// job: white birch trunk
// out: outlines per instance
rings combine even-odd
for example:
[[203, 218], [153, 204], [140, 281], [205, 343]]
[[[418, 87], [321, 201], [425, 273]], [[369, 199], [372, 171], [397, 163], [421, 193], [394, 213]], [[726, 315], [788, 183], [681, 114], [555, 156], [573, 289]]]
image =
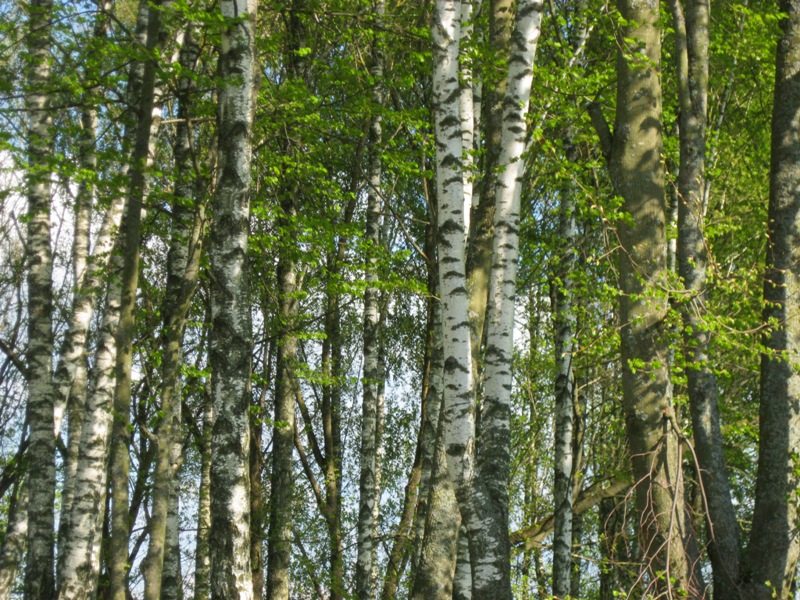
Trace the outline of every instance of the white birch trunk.
[[211, 260], [212, 288], [212, 329], [210, 363], [213, 375], [212, 389], [215, 419], [212, 441], [211, 498], [211, 597], [217, 600], [250, 600], [252, 596], [252, 576], [250, 566], [249, 513], [249, 421], [252, 332], [248, 297], [247, 254], [249, 219], [251, 138], [256, 66], [255, 35], [256, 0], [223, 0], [220, 5], [225, 24], [221, 41], [218, 122], [218, 140], [219, 162], [217, 188], [214, 200], [209, 253]]
[[527, 128], [525, 118], [529, 102], [533, 76], [533, 65], [540, 29], [543, 3], [539, 0], [522, 0], [518, 3], [515, 27], [511, 40], [508, 77], [503, 112], [499, 172], [497, 176], [494, 223], [493, 260], [490, 276], [486, 332], [485, 395], [481, 418], [481, 445], [478, 450], [479, 477], [472, 509], [465, 517], [470, 543], [470, 557], [472, 564], [473, 598], [511, 598], [510, 565], [510, 550], [508, 538], [508, 482], [510, 471], [510, 411], [512, 378], [514, 307], [516, 288], [516, 268], [519, 249], [519, 215]]
[[28, 348], [27, 352], [28, 384], [27, 416], [30, 428], [30, 445], [28, 449], [29, 494], [28, 517], [28, 546], [25, 575], [25, 598], [48, 600], [54, 593], [54, 537], [55, 465], [54, 412], [52, 377], [53, 335], [52, 330], [52, 253], [50, 237], [51, 190], [50, 186], [53, 136], [48, 90], [51, 84], [50, 60], [52, 0], [33, 0], [29, 7], [29, 43], [26, 58], [26, 106], [29, 116], [27, 143], [27, 237], [26, 242], [28, 317]]
[[[100, 570], [100, 548], [106, 503], [107, 483], [107, 465], [110, 441], [115, 374], [116, 348], [114, 333], [118, 326], [121, 291], [118, 278], [112, 277], [109, 282], [105, 309], [95, 356], [95, 363], [92, 373], [92, 387], [88, 396], [80, 440], [79, 456], [75, 476], [75, 494], [72, 502], [69, 527], [66, 532], [59, 558], [59, 600], [87, 600], [94, 597]], [[121, 267], [119, 254], [115, 254], [111, 265], [115, 272]]]
[[[376, 112], [372, 118], [369, 136], [369, 153], [370, 159], [367, 199], [366, 241], [368, 245], [368, 255], [365, 275], [366, 287], [364, 298], [364, 366], [360, 460], [359, 513], [357, 530], [358, 552], [356, 567], [356, 596], [361, 600], [366, 600], [374, 597], [372, 574], [375, 567], [376, 541], [375, 531], [379, 507], [376, 493], [379, 486], [377, 452], [378, 442], [379, 396], [382, 374], [380, 368], [380, 298], [378, 266], [378, 254], [381, 242], [382, 165], [380, 155], [380, 147], [382, 139], [382, 122], [380, 113]], [[376, 80], [372, 96], [376, 111], [380, 110], [383, 100], [383, 52], [380, 38], [373, 41], [373, 62], [370, 75]], [[375, 8], [376, 28], [380, 28], [386, 6], [382, 0], [378, 0]]]
[[[70, 406], [69, 451], [66, 469], [60, 538], [58, 579], [59, 585], [58, 596], [60, 600], [93, 597], [100, 571], [100, 549], [107, 494], [107, 466], [109, 453], [115, 380], [116, 348], [115, 333], [118, 327], [121, 296], [119, 277], [107, 277], [107, 272], [120, 273], [122, 266], [120, 252], [112, 252], [126, 202], [124, 190], [114, 196], [102, 224], [87, 270], [85, 284], [75, 305], [56, 377], [60, 401]], [[99, 330], [94, 364], [89, 383], [81, 384], [81, 363], [96, 298], [106, 279], [108, 279], [103, 317]], [[134, 62], [128, 75], [128, 101], [137, 106], [141, 95], [143, 64]], [[144, 41], [149, 11], [146, 2], [140, 2], [136, 31], [140, 41]], [[123, 143], [127, 155], [133, 144], [137, 120], [135, 116], [125, 127]], [[127, 174], [130, 163], [129, 158], [123, 166], [123, 174]], [[73, 457], [73, 446], [77, 446], [77, 454]]]

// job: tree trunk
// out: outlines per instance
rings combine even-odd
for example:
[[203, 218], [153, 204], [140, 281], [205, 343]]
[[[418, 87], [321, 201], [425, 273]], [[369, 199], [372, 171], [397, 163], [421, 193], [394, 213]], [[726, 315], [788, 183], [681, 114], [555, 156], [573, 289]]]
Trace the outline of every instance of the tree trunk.
[[375, 591], [372, 585], [372, 574], [376, 564], [376, 541], [377, 513], [379, 496], [378, 463], [379, 431], [379, 397], [383, 374], [380, 367], [381, 292], [377, 285], [380, 278], [378, 271], [379, 254], [382, 246], [381, 237], [383, 190], [381, 182], [382, 172], [381, 152], [382, 134], [382, 119], [379, 111], [383, 103], [383, 48], [379, 30], [382, 26], [385, 6], [382, 0], [378, 0], [375, 7], [376, 29], [370, 75], [375, 81], [372, 97], [376, 113], [372, 116], [369, 135], [369, 165], [365, 240], [368, 245], [365, 275], [363, 345], [364, 365], [360, 459], [359, 510], [357, 529], [358, 549], [355, 583], [356, 597], [360, 600], [368, 600], [374, 597]]
[[434, 419], [437, 424], [434, 440], [435, 450], [431, 457], [432, 463], [429, 489], [427, 495], [424, 537], [417, 542], [419, 555], [413, 577], [411, 596], [412, 600], [453, 600], [453, 585], [456, 565], [458, 536], [460, 523], [460, 515], [454, 490], [447, 471], [447, 458], [445, 454], [444, 429], [441, 387], [443, 366], [441, 359], [434, 359], [432, 366], [431, 387], [426, 403], [429, 407], [429, 420]]
[[[180, 488], [174, 481], [171, 487], [165, 530], [165, 548], [161, 587], [162, 591], [161, 600], [183, 600], [184, 596], [182, 572], [180, 538]], [[178, 454], [172, 453], [172, 465], [180, 465], [183, 457], [179, 451]], [[182, 444], [175, 444], [180, 451]]]
[[[566, 598], [571, 589], [573, 521], [573, 419], [575, 408], [575, 380], [572, 366], [576, 318], [572, 307], [573, 271], [576, 266], [576, 245], [577, 232], [575, 214], [575, 189], [571, 187], [560, 194], [559, 239], [563, 245], [559, 253], [558, 271], [554, 280], [555, 292], [554, 314], [556, 379], [555, 384], [555, 464], [554, 487], [555, 527], [553, 541], [553, 597]], [[569, 142], [567, 149], [568, 155], [571, 150]]]
[[223, 0], [220, 6], [225, 26], [222, 33], [219, 67], [218, 143], [219, 161], [217, 185], [214, 201], [209, 254], [211, 260], [212, 302], [212, 330], [210, 360], [213, 377], [212, 389], [215, 419], [212, 438], [211, 492], [211, 530], [214, 534], [210, 541], [211, 573], [211, 597], [215, 600], [250, 600], [252, 596], [249, 529], [249, 419], [252, 334], [247, 267], [250, 197], [251, 136], [256, 67], [255, 34], [256, 0]]
[[55, 594], [54, 567], [55, 445], [54, 432], [54, 392], [52, 381], [53, 334], [52, 329], [53, 294], [52, 289], [52, 252], [50, 238], [51, 189], [50, 184], [53, 148], [52, 119], [49, 104], [52, 0], [34, 0], [29, 4], [28, 49], [26, 60], [26, 108], [29, 114], [27, 145], [27, 237], [26, 241], [28, 316], [27, 384], [28, 392], [27, 412], [30, 431], [30, 445], [28, 449], [29, 496], [28, 511], [28, 546], [25, 575], [25, 599], [48, 600]]
[[5, 600], [11, 598], [18, 571], [24, 557], [26, 548], [28, 524], [28, 496], [27, 481], [23, 479], [16, 484], [18, 488], [9, 509], [6, 527], [0, 548], [0, 599]]
[[194, 600], [210, 600], [210, 539], [211, 517], [211, 492], [210, 483], [212, 450], [213, 410], [213, 398], [209, 388], [206, 393], [203, 415], [202, 437], [200, 452], [201, 465], [200, 470], [200, 483], [198, 493], [197, 534], [195, 554]]
[[782, 22], [782, 36], [778, 45], [772, 128], [772, 148], [768, 221], [768, 240], [764, 289], [765, 303], [763, 321], [771, 327], [764, 340], [765, 350], [761, 360], [760, 442], [753, 523], [747, 553], [745, 580], [750, 583], [749, 597], [757, 599], [774, 597], [764, 584], [769, 581], [778, 598], [791, 598], [800, 550], [797, 491], [800, 485], [800, 374], [796, 368], [800, 357], [800, 322], [797, 317], [800, 307], [800, 246], [797, 242], [800, 231], [800, 150], [797, 143], [800, 127], [800, 4], [797, 0], [783, 0], [779, 6], [786, 17]]
[[681, 0], [671, 0], [674, 26], [676, 33], [676, 55], [679, 99], [680, 159], [678, 182], [678, 231], [677, 268], [690, 298], [681, 304], [687, 372], [687, 386], [690, 403], [695, 449], [701, 470], [703, 487], [708, 508], [709, 538], [709, 554], [712, 562], [714, 597], [733, 599], [739, 577], [740, 561], [739, 528], [732, 502], [726, 463], [723, 449], [716, 378], [710, 364], [709, 347], [710, 333], [704, 323], [707, 302], [706, 275], [708, 259], [704, 228], [705, 165], [708, 85], [710, 8], [707, 0], [687, 0], [685, 15]]
[[192, 100], [195, 86], [190, 74], [194, 71], [199, 51], [190, 25], [185, 33], [180, 53], [179, 63], [185, 76], [178, 83], [179, 118], [174, 152], [176, 175], [172, 213], [173, 219], [170, 247], [167, 259], [167, 278], [164, 302], [161, 313], [163, 317], [161, 379], [161, 418], [156, 427], [156, 463], [153, 481], [148, 553], [142, 567], [145, 583], [145, 600], [157, 600], [162, 596], [161, 585], [165, 556], [167, 521], [182, 454], [180, 369], [182, 360], [181, 350], [187, 314], [196, 288], [199, 272], [206, 183], [194, 170], [194, 152], [189, 119], [193, 117]]
[[652, 577], [650, 592], [663, 595], [673, 590], [692, 598], [701, 593], [693, 569], [696, 564], [685, 543], [692, 536], [686, 524], [682, 475], [679, 457], [680, 441], [671, 395], [668, 367], [668, 343], [665, 319], [668, 311], [666, 294], [667, 274], [664, 173], [662, 158], [661, 107], [661, 87], [658, 71], [661, 53], [658, 3], [642, 3], [632, 0], [619, 0], [618, 7], [627, 25], [621, 28], [617, 64], [617, 110], [610, 169], [615, 190], [624, 200], [623, 210], [632, 220], [619, 226], [619, 234], [622, 250], [619, 261], [622, 376], [628, 440], [633, 468], [641, 527], [640, 535], [645, 564]]
[[151, 147], [154, 133], [160, 119], [160, 111], [156, 110], [157, 57], [163, 52], [167, 38], [165, 29], [162, 25], [162, 12], [171, 5], [171, 0], [162, 0], [151, 7], [147, 23], [147, 41], [148, 57], [145, 64], [132, 160], [128, 201], [121, 225], [120, 249], [122, 253], [121, 294], [119, 324], [115, 335], [117, 348], [115, 369], [116, 373], [111, 458], [112, 528], [108, 562], [109, 566], [110, 595], [113, 600], [127, 600], [128, 560], [130, 527], [128, 499], [130, 460], [129, 453], [133, 347], [139, 268], [139, 255], [142, 209], [148, 182], [148, 167], [152, 159]]
[[455, 570], [453, 578], [453, 600], [470, 600], [472, 597], [472, 580], [471, 563], [469, 549], [469, 542], [466, 530], [462, 525], [459, 529], [456, 553], [456, 561]]
[[481, 414], [481, 442], [477, 449], [476, 487], [472, 498], [466, 504], [458, 497], [470, 542], [470, 558], [472, 565], [473, 595], [474, 599], [511, 597], [510, 562], [510, 547], [508, 539], [508, 483], [510, 475], [510, 424], [512, 377], [514, 309], [519, 231], [519, 215], [524, 167], [523, 155], [526, 141], [526, 118], [532, 84], [534, 59], [539, 36], [543, 4], [537, 0], [523, 0], [518, 3], [514, 33], [512, 37], [508, 71], [508, 81], [504, 103], [499, 167], [503, 170], [497, 176], [494, 223], [493, 254], [486, 325], [485, 396]]

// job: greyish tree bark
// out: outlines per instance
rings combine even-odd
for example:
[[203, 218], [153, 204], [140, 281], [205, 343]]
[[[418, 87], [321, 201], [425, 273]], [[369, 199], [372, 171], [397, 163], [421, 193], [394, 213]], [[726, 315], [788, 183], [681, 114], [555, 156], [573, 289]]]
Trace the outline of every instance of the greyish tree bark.
[[[423, 402], [420, 432], [420, 487], [415, 524], [415, 540], [411, 571], [411, 597], [418, 600], [429, 599], [451, 600], [453, 593], [452, 584], [454, 575], [456, 556], [456, 546], [460, 517], [457, 503], [447, 470], [446, 456], [444, 452], [442, 413], [444, 360], [442, 354], [441, 304], [438, 295], [438, 264], [435, 258], [436, 248], [435, 220], [431, 219], [426, 232], [426, 253], [428, 257], [428, 289], [431, 296], [429, 300], [427, 331], [429, 349], [428, 384]], [[435, 208], [429, 203], [431, 211], [435, 216]]]
[[708, 93], [710, 6], [707, 0], [686, 0], [685, 5], [679, 0], [670, 0], [676, 36], [676, 59], [679, 105], [680, 161], [678, 179], [678, 223], [677, 262], [678, 272], [689, 295], [680, 305], [683, 322], [684, 354], [688, 362], [686, 373], [694, 442], [708, 508], [709, 554], [712, 562], [714, 597], [733, 598], [737, 588], [740, 568], [739, 527], [733, 505], [722, 441], [716, 377], [711, 367], [709, 350], [710, 332], [703, 322], [706, 316], [708, 251], [704, 233], [705, 226], [704, 199], [706, 191], [705, 167]]
[[28, 522], [27, 514], [28, 508], [28, 497], [27, 480], [22, 479], [16, 485], [9, 508], [7, 521], [0, 550], [0, 599], [6, 600], [11, 597], [18, 571], [25, 555], [27, 538]]
[[210, 386], [206, 386], [203, 411], [202, 438], [200, 444], [200, 482], [198, 492], [197, 537], [195, 553], [194, 600], [210, 600], [210, 548], [211, 502], [210, 478], [211, 468], [211, 448], [213, 424], [213, 401]]
[[457, 2], [436, 1], [432, 30], [434, 46], [433, 104], [436, 141], [436, 170], [438, 217], [439, 282], [443, 309], [444, 388], [443, 420], [447, 464], [469, 541], [473, 598], [511, 598], [510, 553], [508, 538], [508, 484], [510, 451], [510, 408], [512, 340], [520, 196], [526, 131], [525, 119], [532, 83], [533, 63], [541, 22], [542, 3], [526, 0], [519, 3], [512, 37], [497, 161], [502, 168], [490, 189], [494, 194], [493, 240], [486, 327], [485, 397], [481, 414], [481, 443], [476, 447], [473, 353], [478, 346], [470, 335], [471, 318], [467, 283], [465, 251], [466, 230], [462, 123], [464, 119], [460, 106], [459, 59], [462, 11]]
[[29, 490], [27, 550], [24, 589], [26, 599], [49, 600], [55, 594], [54, 565], [55, 442], [54, 433], [54, 392], [52, 381], [53, 334], [52, 329], [52, 252], [50, 238], [51, 187], [50, 183], [53, 160], [53, 137], [49, 90], [51, 83], [51, 34], [52, 0], [34, 0], [29, 4], [28, 47], [25, 66], [26, 108], [28, 115], [26, 187], [27, 191], [27, 237], [26, 242], [28, 317], [27, 381], [28, 387], [27, 417], [30, 429], [30, 445], [28, 449], [28, 478]]
[[210, 361], [212, 372], [212, 392], [215, 418], [211, 444], [212, 458], [210, 478], [211, 520], [210, 556], [211, 560], [211, 597], [215, 600], [251, 600], [252, 594], [249, 529], [249, 422], [252, 333], [247, 268], [247, 250], [249, 229], [251, 142], [256, 65], [255, 34], [256, 0], [222, 0], [219, 7], [224, 20], [219, 61], [220, 84], [218, 110], [218, 170], [216, 191], [213, 202], [209, 255], [211, 260], [212, 322]]
[[770, 189], [767, 230], [768, 238], [764, 292], [763, 322], [771, 326], [764, 340], [765, 350], [762, 354], [760, 388], [760, 435], [755, 507], [744, 573], [750, 599], [773, 598], [768, 582], [779, 598], [790, 598], [800, 553], [800, 537], [798, 517], [798, 493], [800, 481], [800, 362], [800, 243], [800, 147], [797, 140], [800, 135], [800, 0], [782, 0], [779, 7], [786, 16], [781, 23], [782, 35], [778, 44], [772, 126]]
[[621, 28], [617, 64], [617, 110], [610, 164], [611, 177], [616, 191], [624, 199], [623, 210], [631, 219], [618, 227], [621, 247], [619, 262], [622, 377], [626, 427], [636, 488], [636, 496], [641, 525], [640, 538], [646, 567], [651, 573], [651, 592], [655, 594], [682, 593], [693, 599], [702, 593], [694, 569], [697, 563], [690, 554], [687, 542], [691, 537], [685, 514], [683, 483], [679, 454], [681, 441], [675, 420], [668, 369], [668, 342], [665, 338], [668, 307], [666, 292], [667, 264], [666, 216], [662, 143], [661, 85], [658, 71], [661, 55], [658, 1], [618, 0], [618, 7], [626, 24]]

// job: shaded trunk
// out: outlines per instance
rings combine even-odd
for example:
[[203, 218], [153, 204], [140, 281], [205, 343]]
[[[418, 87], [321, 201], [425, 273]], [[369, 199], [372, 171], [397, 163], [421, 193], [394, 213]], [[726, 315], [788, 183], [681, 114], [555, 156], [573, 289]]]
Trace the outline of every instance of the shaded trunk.
[[708, 259], [704, 228], [705, 169], [708, 91], [710, 5], [706, 0], [686, 0], [686, 12], [680, 0], [671, 0], [674, 27], [676, 32], [676, 54], [679, 99], [680, 159], [678, 182], [678, 228], [677, 269], [690, 296], [681, 305], [687, 374], [687, 389], [690, 401], [694, 444], [702, 475], [702, 482], [708, 508], [709, 539], [709, 555], [712, 560], [714, 595], [720, 598], [734, 598], [739, 577], [739, 528], [732, 502], [726, 463], [723, 449], [716, 378], [711, 368], [709, 351], [710, 333], [704, 323], [707, 299], [706, 278]]
[[11, 597], [18, 571], [25, 554], [27, 540], [28, 520], [28, 492], [26, 480], [20, 480], [17, 484], [18, 489], [13, 500], [10, 504], [7, 521], [0, 548], [0, 598], [4, 600]]
[[25, 578], [25, 598], [48, 600], [55, 594], [54, 565], [55, 445], [54, 430], [54, 392], [52, 381], [53, 334], [52, 329], [53, 296], [52, 285], [52, 253], [50, 237], [51, 217], [51, 174], [53, 155], [53, 135], [49, 91], [51, 80], [50, 60], [52, 0], [34, 0], [29, 4], [28, 43], [25, 68], [26, 108], [28, 115], [26, 188], [27, 192], [27, 237], [26, 241], [28, 317], [27, 382], [27, 417], [30, 429], [30, 445], [27, 452], [29, 480], [28, 527]]
[[158, 600], [162, 595], [161, 586], [167, 541], [166, 534], [170, 503], [176, 492], [177, 476], [182, 454], [180, 369], [182, 361], [182, 343], [187, 314], [196, 288], [199, 272], [202, 232], [204, 225], [204, 196], [207, 185], [194, 171], [194, 151], [189, 119], [193, 117], [192, 98], [195, 88], [190, 74], [194, 71], [199, 51], [190, 26], [184, 35], [179, 60], [184, 75], [178, 83], [179, 118], [174, 151], [176, 175], [172, 213], [173, 219], [170, 247], [167, 259], [167, 277], [165, 297], [161, 312], [163, 316], [160, 408], [161, 418], [155, 429], [156, 455], [149, 534], [148, 553], [142, 567], [145, 583], [145, 600]]
[[194, 600], [210, 600], [210, 539], [211, 517], [211, 491], [210, 484], [212, 449], [212, 434], [214, 417], [211, 389], [206, 390], [203, 414], [202, 437], [200, 451], [200, 481], [198, 493], [197, 534], [195, 553], [194, 592]]
[[267, 518], [267, 510], [263, 480], [265, 465], [263, 442], [264, 423], [268, 418], [267, 408], [268, 382], [272, 380], [271, 366], [273, 361], [273, 351], [274, 345], [272, 342], [265, 344], [262, 354], [263, 378], [260, 392], [256, 398], [252, 410], [250, 422], [250, 431], [251, 441], [249, 466], [251, 487], [250, 492], [251, 513], [250, 530], [250, 556], [254, 598], [263, 598], [264, 588], [264, 541], [266, 536]]
[[435, 438], [435, 450], [431, 457], [432, 461], [429, 488], [427, 492], [426, 513], [423, 538], [417, 542], [419, 555], [413, 577], [413, 583], [410, 597], [415, 600], [451, 600], [453, 596], [453, 585], [456, 565], [460, 515], [454, 490], [448, 474], [444, 440], [444, 420], [441, 391], [443, 366], [441, 359], [434, 359], [432, 366], [431, 389], [426, 400], [428, 407], [428, 419], [437, 424]]
[[249, 455], [250, 451], [249, 410], [251, 403], [251, 369], [252, 337], [247, 260], [251, 182], [250, 174], [252, 125], [256, 67], [255, 34], [256, 0], [222, 0], [220, 7], [224, 21], [218, 70], [220, 78], [218, 113], [218, 177], [213, 204], [210, 243], [212, 328], [210, 358], [214, 419], [210, 480], [211, 506], [211, 530], [214, 534], [210, 541], [211, 597], [215, 600], [231, 599], [250, 600], [252, 596], [249, 529], [250, 511]]
[[118, 327], [115, 335], [117, 349], [115, 371], [114, 414], [110, 468], [112, 503], [111, 523], [112, 527], [108, 561], [109, 567], [110, 597], [114, 600], [127, 600], [128, 550], [130, 531], [128, 492], [130, 461], [129, 452], [133, 349], [136, 300], [139, 270], [139, 254], [142, 208], [147, 189], [148, 167], [152, 159], [151, 146], [161, 113], [156, 110], [157, 56], [163, 52], [167, 38], [162, 22], [162, 11], [171, 4], [171, 0], [163, 0], [151, 6], [147, 24], [147, 47], [149, 56], [144, 68], [141, 96], [139, 100], [135, 142], [132, 156], [129, 195], [121, 226], [120, 249], [122, 256], [120, 313]]
[[290, 596], [290, 584], [294, 480], [293, 461], [295, 422], [297, 343], [296, 321], [298, 312], [296, 246], [297, 241], [295, 223], [297, 216], [294, 191], [286, 190], [281, 201], [282, 214], [278, 220], [278, 229], [284, 233], [284, 246], [277, 270], [278, 283], [280, 287], [280, 304], [279, 311], [282, 328], [277, 357], [276, 373], [270, 506], [270, 525], [268, 541], [267, 597], [271, 600], [288, 600]]
[[755, 506], [744, 579], [750, 584], [748, 598], [772, 598], [772, 592], [765, 587], [767, 581], [779, 598], [791, 598], [800, 550], [797, 492], [800, 481], [800, 372], [796, 369], [800, 356], [800, 322], [797, 317], [800, 307], [800, 246], [797, 241], [800, 234], [800, 148], [797, 140], [800, 133], [800, 4], [797, 0], [783, 0], [779, 6], [786, 16], [782, 22], [782, 36], [778, 45], [772, 131], [770, 190], [767, 231], [768, 239], [764, 292], [763, 322], [772, 326], [764, 340], [766, 349], [761, 359], [760, 402], [760, 434]]
[[[553, 596], [564, 599], [571, 591], [573, 523], [573, 420], [575, 409], [575, 379], [572, 366], [576, 320], [572, 307], [573, 271], [576, 266], [576, 244], [577, 232], [575, 214], [575, 190], [567, 189], [560, 194], [559, 239], [563, 246], [559, 253], [558, 271], [555, 278], [555, 301], [554, 312], [556, 377], [555, 384], [555, 466], [554, 487], [555, 527], [553, 541]], [[571, 149], [567, 143], [568, 156]]]
[[469, 499], [463, 498], [457, 487], [462, 514], [469, 538], [472, 573], [473, 598], [511, 598], [510, 555], [508, 513], [508, 483], [510, 476], [510, 413], [512, 381], [513, 338], [517, 259], [519, 251], [519, 215], [524, 163], [522, 156], [525, 149], [527, 127], [525, 119], [529, 103], [533, 74], [533, 63], [539, 36], [543, 4], [537, 0], [523, 0], [518, 3], [514, 32], [511, 43], [506, 94], [504, 101], [499, 165], [503, 170], [498, 174], [495, 190], [494, 232], [486, 327], [485, 387], [474, 489]]

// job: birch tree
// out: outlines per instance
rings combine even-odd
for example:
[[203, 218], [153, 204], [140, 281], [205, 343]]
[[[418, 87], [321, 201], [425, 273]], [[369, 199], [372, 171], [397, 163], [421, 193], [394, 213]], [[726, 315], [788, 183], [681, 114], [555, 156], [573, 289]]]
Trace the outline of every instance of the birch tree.
[[379, 402], [381, 382], [383, 375], [380, 364], [381, 326], [380, 291], [377, 285], [379, 279], [378, 264], [378, 253], [381, 247], [381, 206], [383, 199], [381, 148], [382, 138], [382, 120], [380, 112], [383, 102], [383, 50], [380, 29], [384, 23], [385, 3], [380, 0], [375, 5], [375, 36], [370, 74], [375, 81], [372, 99], [376, 113], [372, 116], [369, 135], [369, 161], [366, 226], [365, 238], [369, 246], [365, 276], [367, 287], [364, 294], [364, 365], [360, 462], [358, 537], [358, 556], [356, 566], [356, 596], [364, 600], [374, 597], [375, 591], [372, 584], [372, 574], [376, 564], [376, 534], [377, 523], [376, 512], [379, 508], [380, 486], [378, 479], [380, 435], [378, 423], [381, 418]]
[[222, 0], [220, 7], [224, 21], [219, 62], [220, 82], [218, 112], [218, 174], [213, 206], [209, 251], [212, 280], [212, 331], [210, 359], [215, 420], [212, 439], [211, 490], [211, 596], [214, 600], [234, 598], [245, 600], [252, 598], [249, 531], [249, 421], [252, 332], [248, 291], [247, 252], [249, 220], [251, 141], [256, 64], [255, 41], [256, 0]]
[[525, 119], [531, 89], [535, 51], [541, 20], [541, 5], [532, 1], [518, 4], [509, 63], [498, 163], [501, 169], [495, 187], [494, 231], [487, 317], [485, 395], [481, 418], [481, 443], [476, 447], [474, 382], [466, 278], [463, 167], [462, 117], [458, 99], [459, 76], [460, 8], [451, 2], [437, 2], [432, 30], [434, 45], [434, 111], [440, 267], [439, 278], [443, 307], [444, 355], [444, 430], [448, 466], [469, 540], [473, 594], [476, 599], [511, 597], [507, 486], [510, 454], [510, 400], [514, 302], [518, 248], [519, 208], [526, 132]]
[[28, 451], [29, 487], [27, 551], [25, 577], [25, 597], [31, 600], [52, 598], [55, 590], [54, 569], [55, 444], [54, 435], [54, 398], [52, 382], [52, 359], [53, 347], [52, 314], [53, 309], [51, 229], [51, 175], [53, 156], [53, 137], [49, 90], [51, 83], [51, 24], [53, 4], [51, 0], [34, 0], [29, 4], [28, 37], [28, 53], [26, 59], [26, 109], [29, 115], [27, 139], [27, 238], [26, 242], [28, 315], [28, 348], [27, 352], [28, 386], [28, 420], [30, 428], [30, 445]]

